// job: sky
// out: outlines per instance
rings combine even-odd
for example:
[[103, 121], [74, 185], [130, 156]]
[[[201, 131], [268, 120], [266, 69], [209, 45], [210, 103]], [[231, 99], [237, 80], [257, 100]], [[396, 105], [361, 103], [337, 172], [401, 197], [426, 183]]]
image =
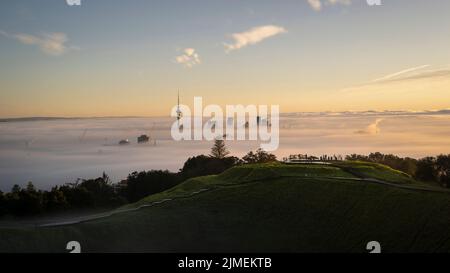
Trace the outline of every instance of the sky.
[[180, 90], [182, 104], [193, 105], [193, 96], [202, 96], [205, 104], [260, 104], [279, 105], [282, 112], [359, 111], [372, 110], [434, 110], [450, 108], [450, 0], [382, 0], [382, 6], [369, 6], [366, 0], [147, 0], [81, 0], [81, 6], [68, 6], [65, 0], [16, 0], [0, 2], [0, 117], [52, 116], [77, 117], [102, 116], [168, 116]]

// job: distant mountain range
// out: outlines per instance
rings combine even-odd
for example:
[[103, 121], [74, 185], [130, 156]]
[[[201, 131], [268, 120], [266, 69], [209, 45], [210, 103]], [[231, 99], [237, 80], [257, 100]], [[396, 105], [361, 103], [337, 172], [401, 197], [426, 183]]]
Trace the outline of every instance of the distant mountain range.
[[323, 112], [300, 112], [286, 113], [280, 115], [286, 117], [305, 117], [312, 116], [310, 117], [317, 116], [399, 116], [422, 115], [450, 115], [450, 109], [443, 109], [441, 110], [436, 110], [414, 111], [377, 111], [373, 110], [365, 111], [353, 111], [333, 112], [329, 111]]
[[0, 119], [0, 122], [20, 122], [37, 121], [41, 121], [62, 120], [67, 120], [84, 119], [88, 119], [117, 118], [140, 118], [137, 116], [116, 116], [112, 117], [30, 117], [10, 118], [6, 118]]

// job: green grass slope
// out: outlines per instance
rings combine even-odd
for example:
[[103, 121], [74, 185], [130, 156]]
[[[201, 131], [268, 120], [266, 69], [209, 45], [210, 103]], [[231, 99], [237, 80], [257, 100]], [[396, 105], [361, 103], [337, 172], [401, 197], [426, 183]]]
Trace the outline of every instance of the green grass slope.
[[341, 169], [361, 178], [368, 178], [377, 179], [392, 183], [399, 184], [415, 184], [417, 185], [422, 184], [412, 178], [407, 174], [403, 172], [393, 169], [385, 165], [374, 163], [355, 161], [346, 161], [342, 162], [338, 162], [333, 164]]
[[[401, 188], [391, 185], [384, 185], [357, 179], [354, 174], [336, 166], [265, 164], [237, 167], [229, 170], [220, 175], [191, 179], [166, 192], [148, 197], [123, 209], [137, 207], [147, 204], [154, 204], [149, 207], [79, 224], [58, 227], [15, 229], [0, 229], [0, 251], [16, 252], [65, 252], [66, 242], [74, 240], [79, 241], [84, 252], [302, 252], [366, 252], [366, 244], [370, 241], [380, 241], [383, 252], [450, 252], [450, 195], [446, 192], [432, 192]], [[375, 177], [385, 177], [388, 173], [378, 174], [375, 167]]]

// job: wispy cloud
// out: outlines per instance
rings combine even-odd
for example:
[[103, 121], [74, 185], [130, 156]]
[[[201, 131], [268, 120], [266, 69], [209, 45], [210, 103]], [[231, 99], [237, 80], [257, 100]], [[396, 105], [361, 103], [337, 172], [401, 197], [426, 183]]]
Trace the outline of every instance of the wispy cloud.
[[393, 84], [408, 84], [412, 81], [433, 82], [439, 83], [444, 81], [445, 82], [450, 80], [450, 68], [446, 67], [442, 67], [437, 69], [426, 69], [433, 67], [430, 65], [422, 65], [420, 66], [404, 69], [400, 71], [386, 75], [382, 77], [372, 80], [368, 82], [359, 84], [342, 89], [341, 88], [341, 92], [358, 92], [372, 90], [380, 90], [384, 88], [392, 87]]
[[29, 34], [22, 33], [16, 34], [10, 34], [4, 31], [0, 31], [0, 35], [10, 38], [12, 38], [18, 41], [23, 44], [30, 45], [34, 45], [39, 47], [42, 52], [49, 55], [57, 56], [62, 55], [68, 51], [72, 49], [76, 49], [76, 47], [71, 47], [67, 45], [68, 39], [66, 33], [46, 33], [42, 35], [38, 36]]
[[184, 66], [188, 68], [192, 68], [192, 67], [201, 63], [200, 57], [199, 55], [194, 48], [187, 48], [183, 50], [183, 54], [179, 55], [180, 56], [175, 57], [175, 62]]
[[311, 7], [313, 9], [316, 11], [320, 11], [325, 6], [341, 4], [344, 5], [349, 5], [351, 4], [351, 0], [307, 0], [308, 3]]
[[231, 44], [224, 43], [225, 49], [227, 53], [231, 51], [240, 49], [247, 46], [252, 45], [259, 43], [268, 38], [287, 32], [285, 28], [279, 26], [271, 25], [267, 25], [263, 26], [255, 27], [249, 30], [244, 32], [236, 33], [232, 34], [231, 37], [235, 42]]
[[430, 67], [430, 65], [421, 65], [421, 66], [409, 68], [393, 73], [382, 77], [374, 80], [371, 82], [380, 82], [393, 79], [394, 78], [417, 71]]
[[450, 78], [450, 69], [439, 69], [441, 70], [425, 71], [412, 75], [410, 75], [398, 78], [387, 80], [390, 81], [401, 81], [416, 80], [423, 79], [442, 78]]

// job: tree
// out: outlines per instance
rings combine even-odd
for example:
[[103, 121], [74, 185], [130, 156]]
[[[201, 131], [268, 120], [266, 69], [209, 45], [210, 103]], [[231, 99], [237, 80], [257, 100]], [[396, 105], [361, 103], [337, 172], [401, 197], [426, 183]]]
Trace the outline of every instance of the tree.
[[443, 187], [450, 187], [450, 155], [439, 155], [436, 160], [439, 177], [439, 181]]
[[247, 153], [242, 159], [246, 164], [252, 164], [257, 163], [257, 158], [255, 153], [252, 152], [254, 151], [251, 151]]
[[230, 157], [218, 158], [202, 155], [189, 158], [184, 164], [182, 169], [179, 171], [184, 180], [194, 177], [209, 175], [219, 174], [228, 169], [234, 166], [242, 164], [241, 160], [236, 157]]
[[[369, 161], [368, 157], [364, 155], [352, 154], [351, 155], [347, 155], [345, 159], [349, 161]], [[325, 159], [326, 161], [327, 157], [325, 154], [323, 157], [324, 161]]]
[[10, 193], [6, 194], [6, 202], [7, 212], [12, 214], [21, 216], [28, 215], [34, 215], [43, 212], [42, 192], [36, 190], [33, 184], [30, 181], [25, 189], [21, 189], [18, 185], [14, 185]]
[[36, 191], [36, 189], [33, 183], [32, 182], [28, 182], [26, 189], [27, 192], [30, 193], [35, 193]]
[[35, 187], [32, 182], [28, 182], [26, 189], [22, 189], [20, 193], [21, 205], [21, 211], [18, 213], [25, 215], [35, 215], [41, 213], [43, 210], [43, 202], [42, 193], [41, 191], [37, 191]]
[[68, 208], [70, 206], [69, 205], [63, 191], [61, 191], [58, 186], [51, 188], [51, 191], [48, 191], [44, 192], [43, 196], [43, 200], [45, 211], [51, 212], [60, 210], [64, 210]]
[[226, 157], [229, 153], [229, 152], [226, 147], [225, 142], [224, 140], [220, 139], [216, 139], [213, 147], [212, 147], [210, 156], [214, 158], [222, 159]]
[[415, 174], [415, 178], [416, 178], [423, 181], [437, 181], [438, 175], [437, 167], [436, 162], [436, 158], [432, 157], [426, 157], [419, 160], [418, 159], [417, 165], [417, 169]]
[[379, 152], [377, 152], [369, 154], [369, 160], [372, 162], [378, 163], [382, 163], [385, 157], [385, 155]]
[[0, 192], [0, 217], [6, 214], [7, 212], [7, 207], [6, 198], [3, 192], [1, 190]]
[[19, 185], [15, 184], [12, 188], [11, 193], [16, 194], [17, 194], [21, 191], [21, 187]]
[[254, 153], [251, 151], [241, 159], [247, 164], [262, 163], [266, 163], [273, 162], [277, 161], [277, 160], [276, 156], [267, 152], [260, 148]]
[[450, 188], [450, 176], [446, 175], [445, 176], [441, 176], [440, 181], [440, 183], [443, 187]]
[[85, 180], [79, 180], [75, 183], [69, 183], [59, 188], [59, 190], [62, 191], [67, 201], [71, 208], [77, 208], [110, 207], [123, 204], [125, 200], [117, 193], [108, 176], [104, 172], [100, 178]]
[[108, 207], [118, 206], [123, 204], [127, 201], [119, 194], [107, 175], [103, 173], [103, 176], [96, 179], [84, 180], [79, 180], [75, 183], [69, 183], [60, 187], [57, 186], [52, 188], [51, 191], [45, 191], [37, 190], [31, 181], [24, 189], [17, 185], [14, 185], [10, 192], [6, 194], [0, 193], [0, 216], [7, 214], [18, 216], [36, 215], [45, 212], [50, 212], [68, 209]]
[[149, 195], [155, 194], [166, 190], [180, 183], [181, 181], [178, 174], [167, 171], [155, 170], [145, 172], [134, 172], [128, 176], [127, 181], [127, 185], [124, 189], [122, 193], [129, 202], [135, 202]]
[[64, 193], [64, 196], [66, 196], [67, 201], [72, 209], [75, 208], [90, 208], [94, 207], [95, 203], [95, 198], [94, 194], [88, 191], [85, 187], [81, 187], [75, 184], [67, 184], [63, 186], [59, 189]]

